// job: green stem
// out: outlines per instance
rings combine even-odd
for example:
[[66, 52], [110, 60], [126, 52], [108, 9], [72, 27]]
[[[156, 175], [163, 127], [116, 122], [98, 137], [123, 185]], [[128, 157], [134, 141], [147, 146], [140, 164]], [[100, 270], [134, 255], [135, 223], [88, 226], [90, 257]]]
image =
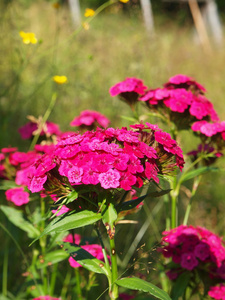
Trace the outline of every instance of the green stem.
[[77, 294], [77, 298], [76, 299], [80, 300], [84, 299], [82, 297], [82, 293], [80, 283], [80, 277], [79, 268], [75, 268], [76, 285]]
[[50, 289], [50, 295], [53, 295], [54, 294], [55, 286], [57, 275], [58, 263], [57, 263], [53, 265], [53, 269], [51, 274]]
[[171, 228], [175, 228], [177, 225], [178, 214], [177, 210], [177, 206], [179, 190], [179, 185], [177, 183], [177, 177], [175, 177], [174, 176], [173, 181], [171, 184], [172, 191], [170, 192], [171, 198]]
[[111, 264], [112, 280], [112, 284], [110, 287], [109, 291], [109, 295], [111, 300], [115, 300], [118, 299], [118, 287], [115, 283], [115, 282], [118, 278], [117, 260], [115, 246], [115, 242], [114, 237], [111, 239], [109, 239], [110, 243], [110, 248]]
[[57, 97], [57, 93], [53, 93], [49, 106], [46, 111], [44, 116], [43, 117], [40, 128], [39, 127], [39, 132], [35, 135], [32, 141], [30, 146], [29, 151], [33, 149], [36, 144], [41, 133], [42, 128], [46, 121], [48, 120], [49, 116], [51, 113], [55, 105]]
[[[48, 292], [48, 282], [47, 269], [45, 265], [42, 270], [42, 278], [43, 282], [44, 290], [47, 295]], [[41, 230], [43, 231], [45, 227], [45, 199], [43, 198], [41, 198], [41, 215], [42, 219], [41, 226], [42, 227]], [[46, 252], [46, 236], [42, 236], [39, 241], [41, 249], [41, 254], [44, 258], [44, 256]]]
[[193, 200], [193, 198], [196, 193], [198, 187], [201, 180], [202, 176], [197, 176], [199, 177], [194, 178], [194, 181], [192, 189], [191, 197], [188, 204], [185, 214], [183, 222], [183, 225], [187, 225], [188, 220], [190, 213]]

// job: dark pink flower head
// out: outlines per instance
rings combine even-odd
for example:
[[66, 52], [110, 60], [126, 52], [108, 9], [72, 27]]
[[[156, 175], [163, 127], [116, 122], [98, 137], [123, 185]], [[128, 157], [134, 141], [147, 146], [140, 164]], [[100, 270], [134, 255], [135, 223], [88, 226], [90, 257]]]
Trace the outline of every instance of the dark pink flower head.
[[33, 132], [38, 128], [37, 124], [32, 122], [29, 122], [27, 123], [18, 129], [18, 131], [20, 134], [22, 139], [29, 139], [33, 137]]
[[143, 81], [139, 79], [132, 77], [131, 78], [127, 78], [123, 81], [118, 83], [110, 88], [109, 92], [112, 97], [119, 95], [121, 99], [128, 103], [131, 107], [137, 102], [139, 96], [144, 94], [147, 87], [143, 85]]
[[71, 121], [70, 125], [73, 126], [84, 127], [90, 130], [90, 129], [94, 129], [98, 126], [100, 126], [104, 128], [108, 127], [108, 126], [110, 122], [105, 116], [96, 111], [88, 110], [84, 110], [86, 111], [82, 111], [79, 116], [74, 118], [73, 121]]
[[[31, 121], [27, 123], [23, 126], [18, 129], [22, 139], [28, 139], [32, 138], [39, 125], [37, 119], [37, 122], [33, 122]], [[52, 122], [48, 121], [46, 121], [40, 134], [42, 137], [43, 135], [50, 136], [54, 135], [58, 136], [62, 133], [61, 132], [58, 125]]]
[[[98, 207], [97, 195], [100, 193], [117, 193], [119, 188], [128, 191], [136, 187], [141, 187], [144, 182], [152, 181], [159, 182], [159, 175], [165, 175], [172, 176], [176, 167], [182, 168], [184, 163], [182, 152], [175, 140], [172, 139], [169, 134], [164, 132], [154, 125], [147, 123], [143, 126], [140, 124], [133, 126], [134, 130], [128, 130], [127, 128], [117, 129], [110, 128], [106, 129], [97, 128], [96, 131], [87, 131], [82, 134], [73, 134], [63, 137], [54, 148], [52, 152], [43, 154], [32, 166], [27, 177], [28, 181], [28, 188], [33, 192], [39, 192], [43, 190], [49, 195], [54, 194], [58, 197], [64, 197], [74, 190], [78, 192], [87, 190], [88, 197], [93, 194], [93, 203], [97, 202], [95, 206]], [[89, 202], [85, 200], [78, 193], [78, 197], [73, 202], [77, 210], [86, 209], [94, 209]]]
[[135, 299], [135, 297], [136, 296], [123, 293], [120, 293], [119, 296], [119, 300], [128, 300]]
[[16, 206], [20, 206], [28, 203], [29, 201], [29, 193], [25, 191], [23, 187], [19, 187], [17, 188], [13, 188], [9, 189], [5, 192], [6, 198], [9, 201], [13, 202]]
[[217, 286], [211, 286], [209, 291], [208, 294], [211, 298], [219, 300], [225, 300], [225, 285], [223, 284], [221, 284]]
[[164, 84], [164, 86], [169, 88], [173, 87], [180, 88], [178, 87], [186, 88], [193, 87], [193, 88], [202, 92], [206, 92], [206, 90], [202, 85], [197, 82], [192, 78], [182, 74], [178, 74], [170, 78], [168, 82]]
[[165, 257], [172, 257], [174, 263], [176, 264], [175, 269], [168, 269], [172, 271], [179, 269], [182, 271], [182, 269], [192, 271], [195, 269], [204, 270], [207, 274], [207, 276], [212, 276], [209, 274], [213, 274], [214, 278], [218, 278], [223, 279], [224, 270], [225, 262], [225, 248], [221, 239], [221, 238], [204, 228], [200, 227], [187, 226], [182, 225], [168, 231], [163, 232], [163, 236], [161, 244], [162, 246], [159, 250], [163, 255]]

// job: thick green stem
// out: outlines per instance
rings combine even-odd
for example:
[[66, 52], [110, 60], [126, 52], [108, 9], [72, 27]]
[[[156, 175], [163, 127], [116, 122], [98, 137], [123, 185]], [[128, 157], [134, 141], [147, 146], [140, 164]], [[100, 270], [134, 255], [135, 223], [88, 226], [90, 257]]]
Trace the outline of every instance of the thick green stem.
[[115, 300], [118, 299], [118, 286], [114, 283], [118, 278], [117, 260], [115, 246], [115, 242], [114, 237], [110, 239], [109, 238], [110, 244], [110, 248], [111, 264], [112, 280], [112, 284], [110, 287], [109, 292], [110, 298], [111, 300]]
[[171, 184], [171, 188], [172, 190], [170, 194], [171, 196], [171, 228], [175, 228], [177, 225], [178, 216], [177, 211], [177, 206], [179, 190], [179, 185], [177, 183], [177, 179], [178, 178], [174, 177], [173, 182]]

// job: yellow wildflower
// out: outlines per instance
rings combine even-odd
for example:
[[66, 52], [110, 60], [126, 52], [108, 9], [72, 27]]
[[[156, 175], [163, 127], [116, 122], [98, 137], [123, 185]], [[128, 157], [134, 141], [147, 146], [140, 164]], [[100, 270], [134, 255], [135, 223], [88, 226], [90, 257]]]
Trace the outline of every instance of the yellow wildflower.
[[90, 17], [94, 15], [95, 13], [96, 12], [92, 9], [87, 8], [86, 7], [84, 16], [86, 17]]
[[126, 3], [130, 0], [118, 0], [123, 3]]
[[23, 43], [26, 44], [36, 44], [37, 42], [37, 37], [36, 39], [35, 34], [30, 32], [26, 33], [24, 31], [20, 31], [19, 33], [22, 39], [23, 39]]
[[60, 76], [56, 75], [53, 77], [53, 81], [54, 81], [58, 84], [63, 84], [67, 82], [68, 80], [66, 76]]
[[85, 30], [89, 30], [90, 26], [89, 23], [85, 22], [83, 22], [82, 25]]
[[55, 2], [51, 5], [56, 9], [59, 9], [60, 7], [60, 3], [59, 2]]

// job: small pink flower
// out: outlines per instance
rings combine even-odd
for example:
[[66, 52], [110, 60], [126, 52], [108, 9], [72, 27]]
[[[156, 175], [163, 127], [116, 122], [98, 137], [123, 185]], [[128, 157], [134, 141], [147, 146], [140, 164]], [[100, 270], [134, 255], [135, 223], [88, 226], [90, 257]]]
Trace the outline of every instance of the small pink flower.
[[208, 293], [208, 295], [214, 299], [221, 300], [225, 300], [225, 285], [223, 284], [218, 285], [220, 286], [216, 286], [210, 287], [210, 289]]
[[71, 168], [68, 172], [68, 178], [71, 184], [72, 183], [80, 183], [82, 178], [83, 173], [83, 169], [75, 166]]
[[192, 270], [198, 265], [198, 261], [195, 256], [192, 252], [186, 253], [182, 254], [181, 259], [181, 267], [186, 269], [188, 270]]
[[15, 188], [9, 189], [5, 192], [7, 200], [13, 202], [16, 206], [20, 206], [28, 203], [29, 201], [29, 193], [25, 191], [23, 187], [18, 187], [20, 188]]
[[101, 173], [99, 176], [99, 180], [101, 185], [104, 189], [115, 188], [119, 187], [120, 183], [119, 181], [120, 177], [120, 173], [116, 170], [110, 169], [105, 173]]

